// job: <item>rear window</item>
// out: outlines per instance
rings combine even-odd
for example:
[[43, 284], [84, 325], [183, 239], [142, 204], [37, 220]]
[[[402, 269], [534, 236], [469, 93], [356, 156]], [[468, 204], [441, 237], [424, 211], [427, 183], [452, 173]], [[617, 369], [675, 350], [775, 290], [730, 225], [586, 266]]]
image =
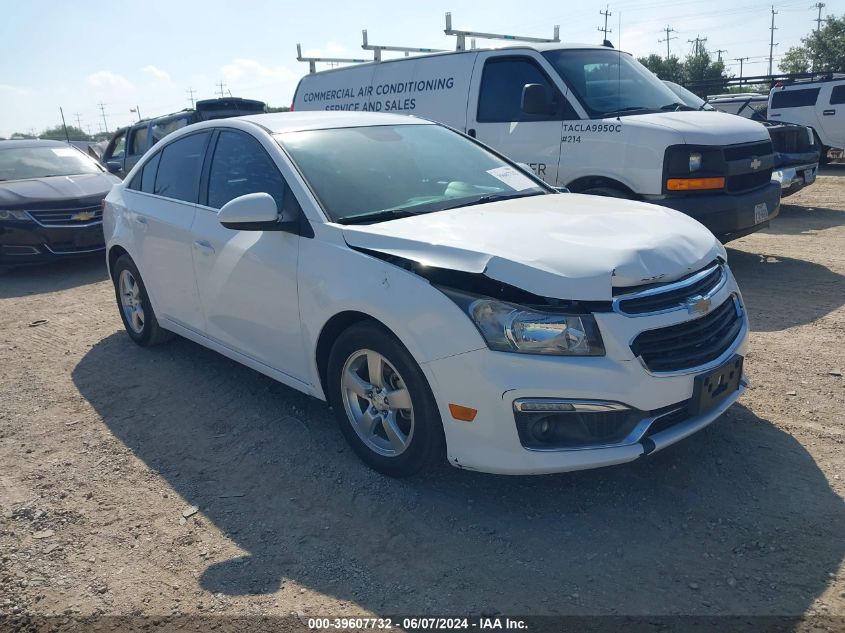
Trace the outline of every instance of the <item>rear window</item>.
[[[196, 202], [199, 185], [199, 181], [206, 147], [210, 132], [200, 132], [179, 139], [168, 145], [162, 150], [155, 181], [154, 194], [188, 202]], [[142, 191], [144, 185], [142, 181]]]
[[815, 105], [821, 88], [809, 88], [807, 89], [785, 90], [775, 92], [772, 97], [772, 109], [783, 108], [791, 108]]
[[830, 101], [831, 105], [841, 104], [845, 104], [845, 85], [833, 86]]

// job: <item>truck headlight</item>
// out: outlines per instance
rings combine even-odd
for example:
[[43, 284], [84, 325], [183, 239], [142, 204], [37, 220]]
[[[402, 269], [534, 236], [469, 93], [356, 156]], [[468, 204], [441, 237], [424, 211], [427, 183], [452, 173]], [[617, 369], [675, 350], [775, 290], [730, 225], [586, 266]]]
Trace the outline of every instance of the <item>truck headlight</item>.
[[0, 221], [7, 220], [32, 221], [29, 215], [25, 211], [15, 210], [8, 210], [0, 209]]
[[701, 168], [702, 162], [702, 156], [700, 152], [691, 152], [689, 155], [689, 160], [688, 164], [690, 173], [697, 171]]
[[594, 315], [544, 311], [450, 289], [439, 288], [464, 310], [479, 330], [491, 350], [508, 352], [549, 355], [602, 356], [606, 353]]

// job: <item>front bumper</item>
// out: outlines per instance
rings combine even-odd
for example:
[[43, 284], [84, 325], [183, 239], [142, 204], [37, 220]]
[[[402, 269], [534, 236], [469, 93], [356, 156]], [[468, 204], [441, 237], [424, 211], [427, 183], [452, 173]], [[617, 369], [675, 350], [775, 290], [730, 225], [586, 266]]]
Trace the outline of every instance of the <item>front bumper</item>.
[[[603, 357], [547, 357], [496, 352], [485, 348], [426, 363], [422, 366], [435, 395], [443, 422], [450, 464], [457, 467], [499, 474], [544, 474], [601, 467], [628, 462], [663, 449], [712, 423], [739, 398], [745, 388], [744, 380], [739, 389], [711, 410], [677, 419], [655, 432], [647, 428], [615, 445], [535, 450], [524, 446], [520, 438], [514, 414], [514, 401], [525, 399], [560, 399], [619, 403], [644, 412], [663, 410], [688, 401], [693, 397], [695, 377], [720, 366], [736, 354], [744, 356], [748, 334], [747, 317], [740, 333], [729, 348], [716, 360], [694, 369], [671, 372], [652, 373], [633, 354], [629, 343], [643, 330], [668, 326], [688, 320], [686, 310], [634, 318], [616, 313], [595, 313], [608, 353]], [[450, 403], [476, 408], [478, 412], [472, 423], [455, 420], [448, 409]], [[738, 292], [732, 279], [713, 298], [713, 306], [720, 305]]]
[[[769, 221], [779, 213], [781, 189], [779, 182], [772, 181], [768, 184], [750, 192], [738, 194], [721, 193], [709, 195], [671, 196], [648, 198], [648, 202], [671, 208], [689, 215], [700, 222], [724, 242], [732, 240], [768, 227]], [[761, 204], [766, 204], [767, 218], [761, 221], [754, 209]]]
[[42, 263], [57, 260], [88, 255], [101, 252], [105, 249], [102, 221], [80, 226], [45, 227], [34, 222], [14, 221], [3, 221], [0, 225], [0, 265], [11, 266]]
[[772, 172], [772, 179], [780, 184], [782, 198], [792, 194], [815, 182], [819, 163], [811, 163], [788, 166], [778, 167]]

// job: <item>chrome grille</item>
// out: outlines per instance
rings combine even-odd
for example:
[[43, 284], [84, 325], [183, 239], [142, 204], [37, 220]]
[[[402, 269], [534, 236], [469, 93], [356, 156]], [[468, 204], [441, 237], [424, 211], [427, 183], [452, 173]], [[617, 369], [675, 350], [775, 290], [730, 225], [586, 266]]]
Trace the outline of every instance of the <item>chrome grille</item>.
[[639, 316], [670, 311], [686, 307], [690, 301], [699, 298], [709, 298], [723, 286], [727, 278], [727, 274], [724, 265], [717, 261], [703, 269], [674, 282], [652, 286], [631, 293], [629, 288], [621, 289], [625, 294], [616, 297], [613, 304], [616, 311], [628, 315]]
[[93, 206], [73, 209], [55, 209], [33, 210], [28, 211], [29, 215], [39, 224], [46, 227], [53, 226], [83, 226], [100, 222], [102, 221], [102, 210], [100, 206]]

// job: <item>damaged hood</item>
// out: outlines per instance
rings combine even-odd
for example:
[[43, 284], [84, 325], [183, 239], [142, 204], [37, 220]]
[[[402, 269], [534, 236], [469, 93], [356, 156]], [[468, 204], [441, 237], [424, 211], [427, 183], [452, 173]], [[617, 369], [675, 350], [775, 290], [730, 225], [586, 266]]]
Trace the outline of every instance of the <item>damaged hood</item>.
[[399, 257], [427, 266], [473, 273], [483, 273], [488, 277], [540, 296], [586, 301], [611, 300], [613, 288], [634, 286], [657, 281], [672, 281], [700, 268], [718, 257], [725, 257], [725, 250], [711, 232], [696, 221], [680, 213], [654, 205], [610, 198], [572, 194], [559, 194], [521, 198], [403, 218], [366, 226], [343, 226], [344, 240], [352, 247]]

